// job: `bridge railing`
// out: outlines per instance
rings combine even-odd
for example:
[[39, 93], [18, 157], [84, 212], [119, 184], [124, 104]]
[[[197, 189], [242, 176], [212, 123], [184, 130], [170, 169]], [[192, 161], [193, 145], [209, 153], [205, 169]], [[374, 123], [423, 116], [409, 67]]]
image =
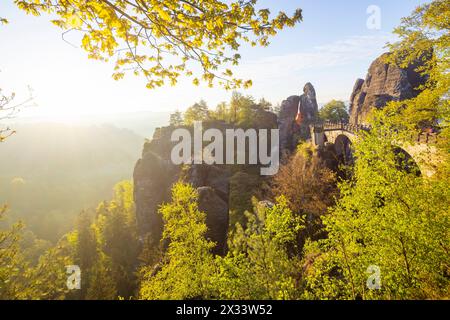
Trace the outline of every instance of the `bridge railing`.
[[411, 136], [412, 140], [420, 144], [436, 144], [438, 141], [438, 133], [422, 132]]
[[369, 131], [371, 127], [364, 125], [357, 124], [359, 125], [357, 125], [349, 123], [339, 122], [334, 122], [327, 121], [323, 122], [314, 124], [314, 127], [323, 129], [324, 131], [341, 130], [357, 134], [359, 131]]
[[[314, 123], [314, 129], [324, 131], [332, 131], [339, 130], [346, 131], [351, 133], [356, 134], [361, 131], [366, 131], [366, 132], [370, 131], [371, 127], [367, 125], [363, 125], [359, 124], [357, 125], [349, 123], [325, 121], [326, 122], [320, 122]], [[418, 143], [433, 144], [437, 143], [438, 139], [438, 134], [435, 132], [422, 132], [418, 133], [411, 134], [411, 141]]]

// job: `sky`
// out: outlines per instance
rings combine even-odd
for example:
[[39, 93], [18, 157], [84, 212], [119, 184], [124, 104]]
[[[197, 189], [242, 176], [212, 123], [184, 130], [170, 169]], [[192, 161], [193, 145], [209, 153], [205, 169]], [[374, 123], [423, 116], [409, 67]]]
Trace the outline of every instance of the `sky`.
[[[310, 82], [315, 86], [318, 102], [322, 104], [334, 99], [348, 101], [356, 78], [364, 78], [370, 63], [383, 52], [386, 42], [396, 40], [391, 31], [400, 23], [402, 17], [408, 16], [417, 5], [429, 2], [424, 0], [262, 0], [257, 6], [270, 8], [272, 13], [281, 10], [291, 14], [297, 7], [303, 9], [303, 21], [294, 28], [285, 29], [271, 40], [271, 45], [267, 48], [243, 46], [240, 51], [242, 59], [236, 70], [238, 75], [254, 80], [251, 89], [239, 91], [253, 96], [257, 99], [264, 98], [276, 105], [289, 96], [301, 94], [305, 83]], [[78, 47], [78, 38], [67, 36], [72, 45], [62, 40], [62, 31], [49, 22], [50, 17], [44, 15], [40, 17], [29, 16], [16, 8], [12, 0], [2, 0], [0, 6], [0, 17], [8, 18], [10, 24], [0, 27], [0, 87], [6, 92], [16, 91], [18, 102], [28, 94], [28, 85], [33, 89], [34, 102], [37, 106], [22, 111], [19, 117], [33, 116], [44, 119], [68, 119], [87, 115], [142, 111], [166, 111], [183, 110], [203, 98], [212, 109], [220, 102], [228, 100], [232, 93], [217, 87], [211, 89], [204, 86], [196, 87], [188, 80], [182, 80], [174, 87], [169, 86], [151, 90], [145, 87], [145, 79], [130, 74], [120, 81], [112, 80], [113, 68], [111, 64], [88, 59], [85, 51]], [[373, 22], [374, 7], [380, 9], [379, 29], [375, 24], [369, 28], [366, 22]]]

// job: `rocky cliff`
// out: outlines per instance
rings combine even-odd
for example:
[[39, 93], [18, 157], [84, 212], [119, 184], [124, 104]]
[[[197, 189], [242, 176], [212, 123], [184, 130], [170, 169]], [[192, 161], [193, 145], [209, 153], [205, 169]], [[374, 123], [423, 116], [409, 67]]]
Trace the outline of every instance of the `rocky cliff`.
[[[135, 166], [133, 177], [134, 181], [134, 199], [136, 207], [136, 215], [139, 234], [143, 236], [148, 234], [156, 244], [161, 238], [163, 227], [163, 221], [158, 209], [161, 204], [170, 201], [172, 185], [180, 179], [192, 184], [199, 191], [199, 208], [207, 214], [208, 238], [217, 243], [215, 252], [219, 254], [224, 252], [226, 240], [226, 232], [228, 225], [228, 214], [229, 172], [225, 165], [218, 166], [198, 165], [191, 165], [186, 168], [173, 164], [170, 158], [171, 150], [176, 143], [171, 141], [171, 134], [175, 128], [168, 126], [156, 130], [152, 139], [145, 143], [142, 158], [138, 160]], [[223, 123], [216, 123], [213, 127], [221, 127], [223, 131], [227, 125]], [[189, 126], [185, 129], [192, 130]]]
[[[229, 212], [233, 213], [233, 222], [242, 221], [235, 215], [251, 209], [251, 198], [255, 193], [255, 188], [260, 188], [264, 178], [259, 175], [259, 165], [230, 166], [224, 165], [201, 165], [193, 164], [185, 166], [179, 166], [173, 165], [170, 159], [171, 150], [176, 143], [170, 141], [171, 135], [175, 127], [168, 126], [156, 129], [152, 139], [145, 143], [141, 158], [136, 163], [133, 176], [134, 180], [134, 197], [139, 234], [143, 237], [149, 235], [156, 244], [161, 238], [163, 227], [163, 220], [157, 209], [162, 203], [170, 201], [172, 185], [180, 179], [192, 184], [197, 190], [199, 194], [199, 208], [206, 213], [207, 234], [208, 238], [217, 243], [214, 253], [223, 254], [226, 247], [226, 239], [229, 223]], [[280, 138], [283, 150], [287, 151], [294, 150], [298, 141], [302, 136], [305, 140], [309, 136], [308, 124], [314, 121], [317, 116], [317, 105], [315, 91], [312, 85], [307, 83], [301, 96], [293, 96], [284, 101], [279, 118], [272, 113], [259, 108], [253, 116], [252, 127], [256, 129], [267, 129], [280, 128]], [[216, 128], [223, 132], [234, 127], [230, 124], [220, 121], [203, 122], [203, 129]], [[306, 122], [299, 127], [294, 121], [299, 108], [304, 116]], [[230, 197], [230, 182], [236, 190], [241, 190], [239, 194], [233, 193]], [[192, 127], [182, 127], [189, 130], [192, 134]]]
[[[171, 135], [175, 127], [168, 126], [156, 130], [152, 139], [145, 143], [141, 158], [137, 161], [134, 171], [134, 199], [136, 207], [136, 214], [139, 233], [142, 237], [148, 234], [156, 244], [161, 238], [163, 226], [162, 216], [157, 211], [162, 203], [170, 201], [172, 184], [181, 179], [197, 188], [199, 196], [199, 209], [206, 213], [206, 223], [208, 228], [207, 237], [217, 244], [214, 251], [217, 254], [223, 254], [226, 247], [226, 238], [229, 224], [230, 182], [233, 176], [242, 171], [247, 171], [254, 175], [259, 175], [258, 165], [241, 166], [194, 164], [181, 166], [173, 165], [170, 157], [172, 148], [177, 142], [171, 142]], [[255, 128], [269, 129], [277, 127], [276, 115], [268, 111], [260, 110], [254, 116]], [[203, 123], [203, 130], [211, 128], [219, 129], [223, 134], [227, 128], [233, 130], [233, 126], [222, 121], [208, 121]], [[193, 127], [182, 127], [188, 130], [192, 133]], [[249, 201], [251, 195], [247, 195]]]
[[355, 124], [365, 124], [370, 111], [374, 108], [383, 108], [389, 101], [399, 101], [417, 96], [418, 92], [417, 88], [426, 80], [415, 70], [419, 65], [419, 63], [412, 64], [407, 68], [403, 69], [393, 65], [387, 64], [385, 60], [388, 54], [387, 52], [375, 60], [371, 65], [365, 80], [361, 79], [357, 79], [350, 98], [350, 123]]

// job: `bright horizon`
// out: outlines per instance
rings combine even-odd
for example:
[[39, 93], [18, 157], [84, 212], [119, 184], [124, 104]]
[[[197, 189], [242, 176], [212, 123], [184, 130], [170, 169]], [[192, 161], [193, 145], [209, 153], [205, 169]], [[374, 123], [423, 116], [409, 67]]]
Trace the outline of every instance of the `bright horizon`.
[[[2, 4], [2, 17], [10, 19], [10, 24], [0, 27], [0, 38], [7, 46], [0, 53], [0, 87], [6, 92], [16, 91], [18, 102], [26, 98], [28, 85], [33, 89], [37, 108], [29, 108], [21, 112], [16, 120], [32, 116], [42, 119], [58, 120], [77, 119], [84, 116], [141, 111], [166, 112], [185, 109], [200, 99], [204, 99], [212, 110], [220, 102], [229, 100], [231, 93], [218, 87], [210, 89], [203, 85], [197, 87], [191, 84], [191, 80], [182, 79], [175, 87], [168, 86], [153, 90], [145, 89], [145, 79], [127, 74], [124, 80], [114, 81], [111, 76], [113, 72], [112, 64], [88, 59], [86, 52], [79, 48], [78, 36], [72, 33], [65, 36], [72, 45], [62, 40], [62, 31], [49, 22], [50, 16], [32, 17], [17, 9], [11, 0]], [[299, 7], [303, 9], [304, 21], [292, 29], [284, 30], [274, 38], [268, 48], [241, 47], [242, 62], [235, 70], [241, 77], [253, 79], [253, 88], [238, 91], [253, 96], [257, 99], [264, 98], [275, 105], [291, 95], [300, 94], [305, 83], [310, 81], [315, 87], [319, 103], [323, 104], [333, 99], [348, 101], [356, 78], [364, 78], [370, 63], [383, 52], [386, 42], [395, 40], [391, 32], [394, 27], [400, 24], [401, 17], [408, 16], [416, 6], [427, 1], [416, 0], [392, 1], [380, 1], [352, 0], [343, 5], [330, 0], [322, 0], [320, 7], [314, 0], [281, 0], [274, 4], [269, 0], [261, 1], [261, 6], [270, 8], [274, 12], [281, 10], [290, 13]], [[381, 10], [381, 28], [377, 30], [367, 29], [366, 22], [369, 17], [366, 9], [371, 5], [377, 5]]]

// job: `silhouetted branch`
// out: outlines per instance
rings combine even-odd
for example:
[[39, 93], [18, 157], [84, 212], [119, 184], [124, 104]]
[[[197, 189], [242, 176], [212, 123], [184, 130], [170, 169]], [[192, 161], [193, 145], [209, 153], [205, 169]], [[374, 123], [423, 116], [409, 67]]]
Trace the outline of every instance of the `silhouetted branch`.
[[[29, 92], [29, 96], [24, 100], [18, 103], [14, 103], [15, 93], [8, 94], [4, 94], [2, 89], [0, 87], [0, 121], [4, 120], [8, 120], [14, 118], [20, 111], [23, 108], [29, 107], [33, 105], [32, 102], [34, 99], [32, 92], [32, 88], [28, 87]], [[0, 142], [2, 142], [7, 138], [16, 132], [10, 127], [4, 125], [0, 123]]]

